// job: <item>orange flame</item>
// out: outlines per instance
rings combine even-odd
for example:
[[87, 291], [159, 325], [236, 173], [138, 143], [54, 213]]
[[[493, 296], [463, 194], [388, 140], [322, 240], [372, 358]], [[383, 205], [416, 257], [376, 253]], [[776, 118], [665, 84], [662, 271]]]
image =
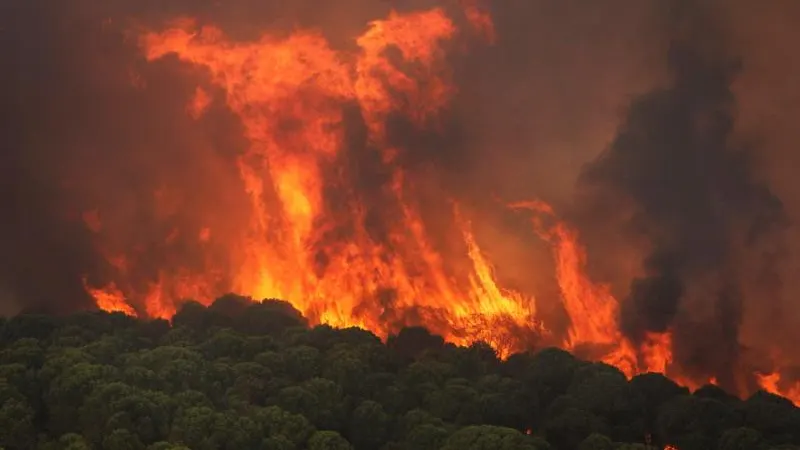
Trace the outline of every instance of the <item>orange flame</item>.
[[[198, 255], [191, 267], [170, 260], [149, 271], [145, 282], [132, 276], [135, 267], [153, 263], [113, 238], [101, 243], [116, 280], [101, 288], [84, 285], [101, 309], [170, 319], [184, 298], [208, 303], [225, 292], [241, 292], [256, 298], [278, 298], [288, 300], [314, 323], [364, 327], [383, 337], [403, 325], [423, 325], [457, 345], [486, 340], [501, 356], [530, 347], [529, 339], [548, 335], [539, 317], [534, 297], [502, 287], [473, 233], [470, 221], [462, 217], [456, 204], [450, 216], [457, 229], [448, 237], [459, 241], [463, 266], [446, 259], [428, 228], [419, 200], [421, 191], [394, 162], [402, 150], [389, 145], [387, 119], [396, 113], [405, 116], [416, 128], [436, 127], [438, 115], [448, 106], [456, 91], [445, 58], [446, 42], [459, 34], [456, 25], [440, 8], [426, 11], [403, 14], [392, 11], [386, 19], [373, 21], [355, 41], [356, 52], [336, 51], [318, 31], [299, 30], [282, 37], [266, 34], [254, 42], [235, 42], [214, 26], [198, 27], [193, 20], [181, 19], [162, 32], [148, 32], [140, 38], [141, 49], [149, 62], [174, 54], [182, 62], [205, 72], [213, 89], [197, 87], [185, 110], [197, 120], [207, 113], [214, 92], [222, 92], [225, 106], [239, 117], [248, 146], [235, 163], [249, 209], [246, 220], [234, 224], [235, 232], [227, 233], [203, 223], [190, 230], [172, 228], [166, 235], [164, 246], [174, 246], [188, 236]], [[574, 351], [588, 351], [598, 359], [617, 367], [630, 377], [644, 371], [668, 372], [672, 361], [671, 332], [649, 334], [639, 349], [622, 334], [618, 325], [619, 303], [606, 285], [594, 283], [585, 272], [586, 255], [575, 230], [558, 219], [549, 205], [537, 201], [511, 206], [533, 212], [534, 231], [551, 246], [557, 281], [570, 326], [560, 345]], [[377, 240], [367, 228], [370, 212], [351, 187], [335, 185], [343, 194], [338, 211], [326, 204], [327, 173], [336, 167], [345, 147], [345, 108], [355, 106], [360, 110], [369, 146], [378, 150], [392, 180], [380, 193], [392, 214], [383, 238]], [[496, 36], [492, 20], [475, 0], [460, 0], [469, 26], [491, 41]], [[160, 216], [179, 208], [180, 203], [165, 189], [156, 191], [153, 198]], [[114, 230], [102, 225], [102, 211], [92, 210], [83, 218], [100, 241]], [[779, 379], [770, 374], [761, 384], [777, 391]], [[330, 233], [345, 233], [347, 237], [330, 244]], [[146, 82], [136, 77], [136, 87], [146, 89]]]
[[761, 388], [767, 392], [785, 397], [794, 403], [795, 405], [800, 407], [800, 380], [789, 384], [781, 388], [781, 377], [780, 373], [774, 372], [775, 373], [763, 374], [757, 374], [757, 380]]
[[90, 295], [94, 298], [99, 309], [110, 312], [121, 312], [133, 316], [137, 316], [135, 310], [127, 303], [125, 295], [118, 289], [114, 283], [111, 283], [102, 289], [93, 288], [88, 284], [86, 279], [83, 280], [84, 287]]
[[[340, 326], [360, 325], [384, 336], [397, 324], [423, 324], [455, 343], [488, 342], [502, 355], [527, 347], [524, 337], [546, 332], [536, 314], [535, 298], [500, 286], [470, 227], [455, 208], [453, 216], [469, 266], [453, 271], [435, 248], [415, 200], [417, 189], [392, 162], [399, 151], [387, 145], [386, 118], [400, 112], [418, 127], [435, 126], [437, 114], [446, 108], [455, 91], [444, 58], [443, 42], [454, 37], [458, 30], [441, 8], [406, 14], [391, 12], [385, 20], [374, 20], [356, 41], [357, 54], [346, 54], [333, 50], [319, 33], [301, 30], [282, 38], [266, 35], [254, 43], [231, 42], [215, 27], [198, 28], [192, 20], [180, 19], [171, 29], [143, 34], [140, 45], [149, 61], [172, 53], [184, 62], [206, 70], [212, 83], [224, 92], [226, 105], [240, 118], [251, 147], [238, 159], [238, 167], [252, 211], [250, 222], [243, 225], [239, 242], [227, 243], [232, 268], [221, 268], [209, 262], [200, 274], [183, 267], [166, 267], [144, 287], [129, 286], [126, 298], [115, 285], [89, 291], [104, 310], [132, 298], [143, 299], [143, 310], [148, 316], [169, 317], [176, 311], [175, 300], [187, 298], [208, 302], [226, 290], [246, 293], [256, 298], [286, 298], [313, 321]], [[326, 263], [321, 270], [315, 250], [327, 231], [340, 224], [323, 202], [324, 169], [334, 163], [344, 144], [342, 104], [358, 104], [372, 145], [382, 151], [384, 162], [394, 171], [388, 195], [397, 206], [397, 223], [388, 232], [388, 243], [372, 239], [365, 225], [367, 212], [355, 198], [347, 200], [353, 229], [347, 241], [322, 247]], [[552, 246], [558, 283], [572, 325], [562, 345], [572, 350], [587, 345], [602, 349], [602, 360], [615, 365], [631, 376], [639, 371], [636, 349], [621, 335], [616, 320], [619, 305], [606, 286], [593, 283], [584, 273], [585, 255], [575, 231], [559, 221], [549, 229], [541, 226], [541, 217], [555, 218], [551, 207], [541, 202], [521, 205], [536, 212], [536, 231]], [[649, 340], [645, 368], [666, 369], [669, 339], [663, 336]], [[491, 39], [494, 32], [489, 16], [472, 1], [462, 2], [468, 23]], [[206, 90], [198, 87], [186, 110], [198, 118], [211, 101]], [[214, 245], [215, 232], [203, 225], [197, 235], [197, 245]], [[166, 191], [158, 190], [156, 200], [168, 210], [175, 207]], [[386, 53], [389, 48], [399, 51], [400, 65]], [[175, 228], [166, 240], [169, 245], [181, 236]], [[99, 217], [91, 221], [99, 231]]]
[[[170, 54], [209, 73], [211, 82], [225, 92], [225, 104], [240, 117], [250, 146], [237, 164], [252, 210], [251, 221], [243, 226], [241, 241], [229, 246], [233, 268], [227, 273], [194, 274], [183, 267], [161, 271], [156, 281], [143, 288], [130, 289], [128, 298], [142, 298], [147, 316], [169, 317], [176, 311], [175, 299], [193, 298], [207, 303], [226, 290], [248, 293], [255, 298], [287, 298], [313, 321], [340, 326], [358, 325], [384, 336], [394, 324], [385, 322], [422, 323], [454, 342], [463, 344], [482, 339], [495, 347], [501, 355], [523, 348], [514, 333], [518, 329], [537, 330], [535, 299], [497, 286], [492, 265], [486, 260], [466, 220], [453, 212], [470, 265], [465, 274], [453, 273], [435, 249], [415, 201], [415, 188], [396, 167], [388, 194], [398, 206], [399, 222], [389, 232], [389, 242], [378, 242], [367, 233], [365, 208], [352, 198], [348, 205], [354, 230], [350, 240], [323, 247], [326, 262], [322, 271], [318, 263], [319, 255], [312, 250], [327, 231], [339, 225], [323, 203], [323, 169], [335, 161], [344, 143], [342, 105], [352, 101], [359, 106], [373, 146], [381, 149], [387, 166], [398, 151], [387, 146], [385, 125], [388, 115], [401, 112], [419, 127], [434, 125], [437, 113], [447, 106], [454, 92], [444, 60], [442, 43], [456, 34], [456, 27], [440, 8], [402, 15], [392, 11], [386, 19], [373, 21], [355, 43], [360, 50], [354, 55], [335, 52], [318, 32], [298, 31], [282, 39], [267, 35], [252, 43], [231, 42], [215, 27], [197, 28], [191, 20], [178, 20], [170, 30], [142, 35], [141, 47], [150, 61]], [[198, 88], [186, 110], [198, 118], [211, 102], [206, 90]], [[197, 235], [201, 245], [214, 245], [215, 231], [204, 225]], [[108, 305], [99, 301], [112, 287], [91, 290], [102, 309]], [[399, 50], [402, 65], [389, 58], [387, 48]], [[382, 296], [392, 302], [390, 311], [380, 306]], [[159, 192], [159, 202], [166, 202], [167, 193]], [[176, 229], [167, 243], [180, 237]]]

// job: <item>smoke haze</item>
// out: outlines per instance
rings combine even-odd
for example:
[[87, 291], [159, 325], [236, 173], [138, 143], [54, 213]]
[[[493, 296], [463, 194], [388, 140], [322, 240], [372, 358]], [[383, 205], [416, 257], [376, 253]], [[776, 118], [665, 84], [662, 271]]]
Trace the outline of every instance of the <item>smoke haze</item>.
[[[755, 354], [769, 352], [786, 364], [797, 363], [789, 343], [798, 338], [798, 259], [800, 195], [797, 117], [800, 113], [800, 58], [791, 43], [800, 41], [800, 4], [776, 0], [755, 9], [749, 1], [511, 0], [488, 4], [496, 31], [495, 43], [448, 53], [458, 91], [437, 132], [417, 132], [401, 120], [389, 120], [389, 140], [410, 150], [399, 163], [427, 189], [451, 193], [482, 217], [474, 225], [501, 277], [511, 285], [537, 291], [538, 307], [558, 329], [561, 316], [548, 250], [498, 207], [495, 199], [543, 198], [578, 228], [587, 250], [590, 275], [609, 284], [621, 304], [621, 328], [634, 342], [644, 340], [648, 332], [674, 332], [676, 363], [691, 377], [715, 377], [727, 387], [751, 382], [734, 379], [740, 366], [769, 371]], [[67, 311], [94, 306], [81, 278], [100, 285], [109, 278], [108, 255], [91, 237], [95, 211], [105, 212], [97, 227], [115, 229], [116, 246], [135, 241], [138, 256], [153, 261], [152, 267], [168, 266], [172, 258], [191, 261], [196, 251], [187, 241], [166, 255], [152, 236], [168, 236], [174, 228], [195, 236], [204, 230], [186, 228], [201, 222], [222, 237], [240, 232], [233, 225], [248, 207], [234, 161], [248, 146], [239, 119], [221, 102], [214, 100], [200, 122], [186, 113], [186, 105], [201, 85], [216, 99], [221, 96], [202, 74], [171, 57], [148, 63], [138, 45], [137, 32], [159, 28], [179, 17], [194, 17], [202, 24], [216, 24], [234, 40], [256, 40], [266, 29], [279, 35], [300, 28], [320, 29], [334, 48], [349, 49], [369, 21], [386, 16], [391, 9], [407, 11], [436, 6], [458, 9], [456, 2], [347, 0], [337, 1], [171, 1], [29, 0], [0, 5], [0, 208], [0, 313], [13, 313], [23, 308]], [[348, 119], [349, 169], [357, 174], [359, 190], [387, 183], [364, 147], [363, 124]], [[154, 273], [138, 268], [133, 279], [152, 280]], [[224, 261], [225, 248], [211, 248], [210, 255]]]

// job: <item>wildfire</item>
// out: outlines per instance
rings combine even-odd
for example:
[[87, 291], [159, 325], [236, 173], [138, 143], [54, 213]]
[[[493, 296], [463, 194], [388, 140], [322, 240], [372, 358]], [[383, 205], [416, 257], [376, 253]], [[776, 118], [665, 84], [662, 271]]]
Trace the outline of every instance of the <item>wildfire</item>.
[[85, 278], [83, 281], [84, 287], [87, 291], [95, 300], [98, 307], [103, 310], [111, 312], [121, 312], [133, 316], [137, 316], [136, 312], [127, 302], [124, 294], [118, 289], [113, 282], [102, 289], [93, 288], [89, 286]]
[[[493, 269], [473, 236], [469, 222], [452, 213], [469, 265], [465, 274], [452, 270], [435, 247], [417, 202], [418, 190], [392, 160], [401, 150], [388, 145], [386, 122], [391, 114], [402, 114], [417, 128], [435, 124], [437, 114], [447, 106], [454, 92], [444, 58], [444, 43], [458, 34], [455, 24], [441, 8], [407, 14], [391, 13], [386, 19], [373, 21], [355, 41], [358, 51], [354, 54], [335, 51], [319, 33], [301, 30], [284, 37], [265, 35], [256, 42], [245, 43], [228, 40], [220, 29], [211, 26], [197, 27], [192, 20], [179, 19], [170, 30], [143, 34], [140, 47], [151, 62], [170, 54], [208, 73], [213, 86], [224, 91], [225, 105], [239, 117], [250, 145], [236, 163], [251, 208], [250, 221], [242, 224], [239, 241], [222, 243], [229, 249], [230, 267], [221, 267], [210, 262], [197, 272], [184, 267], [167, 267], [145, 286], [131, 286], [125, 294], [114, 285], [90, 290], [101, 308], [136, 303], [149, 316], [171, 318], [177, 300], [188, 298], [208, 302], [225, 291], [243, 292], [255, 298], [287, 298], [313, 321], [340, 326], [360, 325], [384, 336], [399, 324], [422, 323], [456, 343], [486, 340], [502, 354], [525, 347], [514, 330], [538, 328], [534, 298], [498, 286]], [[344, 106], [356, 104], [368, 131], [369, 145], [381, 153], [384, 163], [394, 172], [390, 183], [381, 192], [397, 217], [382, 240], [373, 237], [367, 227], [368, 211], [352, 191], [338, 211], [325, 204], [326, 170], [337, 163], [345, 145]], [[185, 108], [192, 118], [200, 119], [214, 100], [207, 89], [199, 86]], [[465, 5], [466, 20], [482, 35], [490, 35], [488, 17], [473, 2]], [[202, 223], [194, 233], [197, 247], [214, 246], [217, 233]], [[349, 238], [330, 242], [325, 233], [346, 229]], [[173, 230], [165, 245], [179, 241], [181, 230]], [[93, 229], [98, 233], [101, 213], [92, 214]], [[388, 49], [399, 51], [400, 65], [386, 53]], [[164, 203], [169, 193], [157, 192], [157, 203]], [[125, 278], [127, 270], [118, 270], [118, 277]]]
[[789, 399], [796, 405], [800, 406], [800, 382], [791, 383], [787, 386], [785, 385], [782, 389], [781, 376], [778, 372], [765, 374], [757, 374], [757, 380], [762, 389], [773, 394], [780, 395]]
[[[503, 356], [530, 346], [529, 338], [548, 334], [537, 314], [535, 297], [501, 287], [491, 264], [457, 205], [447, 212], [454, 227], [448, 238], [458, 238], [464, 264], [451, 263], [430, 231], [421, 205], [422, 191], [395, 161], [404, 150], [391, 145], [386, 126], [388, 118], [402, 114], [415, 128], [436, 127], [439, 114], [447, 108], [455, 92], [445, 57], [447, 43], [463, 32], [473, 32], [491, 41], [496, 35], [491, 19], [474, 1], [463, 0], [463, 18], [469, 29], [461, 31], [443, 9], [406, 13], [391, 12], [386, 19], [373, 21], [355, 41], [356, 52], [339, 52], [318, 32], [303, 29], [284, 36], [266, 34], [254, 42], [235, 42], [214, 26], [199, 27], [191, 19], [176, 20], [170, 29], [142, 34], [139, 45], [148, 62], [170, 55], [208, 75], [209, 86], [197, 87], [186, 103], [186, 114], [201, 121], [213, 102], [221, 100], [239, 118], [249, 147], [235, 162], [249, 209], [246, 220], [234, 224], [236, 233], [223, 233], [203, 222], [190, 229], [173, 228], [162, 245], [190, 245], [199, 256], [189, 265], [169, 261], [153, 270], [146, 281], [132, 281], [132, 269], [149, 261], [108, 236], [114, 231], [103, 226], [103, 211], [92, 210], [83, 217], [108, 257], [115, 281], [100, 288], [83, 283], [101, 309], [170, 319], [181, 301], [188, 298], [207, 303], [225, 292], [238, 292], [257, 298], [279, 298], [289, 301], [313, 322], [364, 327], [383, 337], [403, 325], [423, 325], [458, 345], [485, 340]], [[619, 304], [607, 286], [593, 282], [585, 273], [586, 255], [575, 230], [560, 220], [549, 206], [538, 201], [511, 206], [531, 213], [535, 232], [551, 246], [561, 298], [571, 323], [561, 345], [569, 350], [591, 349], [592, 356], [620, 368], [629, 377], [645, 371], [668, 372], [672, 360], [670, 332], [650, 335], [639, 349], [622, 335], [618, 323]], [[356, 106], [367, 132], [367, 145], [376, 151], [391, 177], [378, 191], [390, 220], [384, 220], [380, 239], [368, 225], [374, 212], [342, 172], [342, 160], [346, 155], [346, 109]], [[156, 205], [173, 204], [164, 214], [177, 207], [167, 191], [158, 190], [152, 198]], [[325, 200], [330, 189], [340, 194], [336, 206]], [[761, 383], [777, 390], [778, 379], [773, 374]], [[220, 100], [210, 93], [225, 93]]]

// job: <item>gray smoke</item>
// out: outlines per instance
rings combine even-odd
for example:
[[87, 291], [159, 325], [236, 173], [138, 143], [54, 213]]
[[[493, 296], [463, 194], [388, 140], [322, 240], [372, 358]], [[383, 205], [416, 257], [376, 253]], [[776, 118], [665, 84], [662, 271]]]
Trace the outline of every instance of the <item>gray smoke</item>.
[[[582, 209], [597, 213], [583, 218], [601, 221], [613, 216], [630, 241], [643, 243], [647, 250], [642, 262], [642, 274], [633, 279], [623, 305], [621, 321], [624, 332], [638, 343], [644, 341], [647, 332], [673, 331], [676, 363], [687, 374], [716, 377], [724, 386], [736, 388], [734, 374], [742, 364], [739, 330], [743, 312], [742, 253], [753, 252], [760, 258], [766, 241], [785, 230], [788, 221], [781, 201], [755, 171], [754, 148], [737, 142], [733, 134], [736, 106], [732, 86], [742, 64], [725, 46], [725, 37], [716, 32], [713, 17], [701, 12], [697, 2], [674, 2], [672, 36], [668, 56], [671, 80], [665, 85], [634, 99], [610, 147], [585, 167], [580, 178]], [[771, 270], [765, 257], [761, 269]]]

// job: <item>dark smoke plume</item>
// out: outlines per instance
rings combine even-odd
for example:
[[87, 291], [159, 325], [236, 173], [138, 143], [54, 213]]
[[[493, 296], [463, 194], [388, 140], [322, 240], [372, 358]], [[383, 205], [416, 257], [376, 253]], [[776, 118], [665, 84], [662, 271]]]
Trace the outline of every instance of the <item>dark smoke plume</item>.
[[[756, 174], [752, 148], [736, 143], [733, 136], [736, 101], [730, 87], [741, 68], [740, 61], [728, 53], [721, 35], [713, 33], [711, 17], [676, 1], [672, 39], [667, 56], [672, 78], [666, 87], [658, 88], [634, 100], [623, 123], [609, 148], [585, 167], [579, 180], [584, 208], [609, 216], [624, 210], [625, 217], [618, 220], [629, 240], [642, 243], [648, 250], [642, 262], [642, 274], [632, 280], [622, 307], [622, 330], [635, 341], [642, 342], [648, 332], [673, 331], [676, 363], [686, 372], [715, 377], [724, 385], [735, 387], [732, 370], [740, 364], [739, 328], [743, 312], [742, 267], [739, 262], [743, 252], [754, 251], [787, 224], [782, 202]], [[690, 317], [680, 314], [688, 310], [693, 312]]]

